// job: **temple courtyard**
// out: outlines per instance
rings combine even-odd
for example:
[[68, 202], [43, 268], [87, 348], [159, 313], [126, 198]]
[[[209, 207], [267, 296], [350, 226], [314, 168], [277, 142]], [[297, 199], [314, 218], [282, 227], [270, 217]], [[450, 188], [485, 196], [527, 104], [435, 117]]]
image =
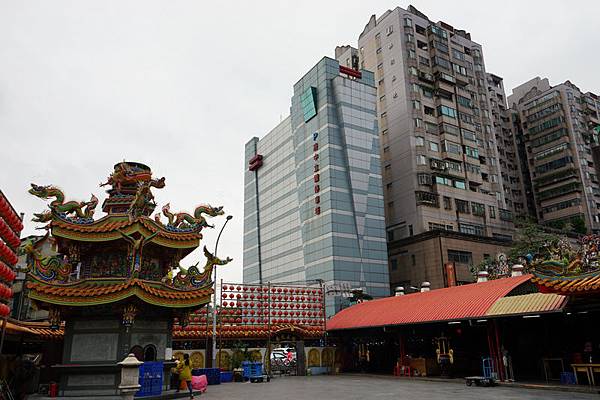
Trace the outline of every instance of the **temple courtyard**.
[[430, 400], [441, 399], [472, 399], [476, 400], [497, 399], [517, 399], [521, 400], [534, 399], [598, 399], [598, 393], [581, 393], [551, 390], [530, 389], [519, 387], [498, 386], [494, 387], [468, 387], [461, 381], [454, 382], [442, 381], [438, 382], [422, 380], [396, 379], [389, 377], [383, 377], [348, 375], [338, 376], [289, 377], [277, 378], [268, 383], [230, 383], [213, 386], [209, 386], [208, 391], [200, 397], [206, 400], [228, 400], [234, 398], [249, 400], [271, 400], [289, 398], [297, 400], [314, 400], [325, 399], [329, 400], [374, 399], [426, 399]]

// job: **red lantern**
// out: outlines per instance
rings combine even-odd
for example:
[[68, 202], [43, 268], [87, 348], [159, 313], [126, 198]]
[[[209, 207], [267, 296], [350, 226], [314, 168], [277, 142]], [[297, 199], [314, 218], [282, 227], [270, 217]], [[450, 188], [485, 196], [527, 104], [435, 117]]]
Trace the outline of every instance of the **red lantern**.
[[243, 291], [248, 291], [248, 287], [243, 287]]

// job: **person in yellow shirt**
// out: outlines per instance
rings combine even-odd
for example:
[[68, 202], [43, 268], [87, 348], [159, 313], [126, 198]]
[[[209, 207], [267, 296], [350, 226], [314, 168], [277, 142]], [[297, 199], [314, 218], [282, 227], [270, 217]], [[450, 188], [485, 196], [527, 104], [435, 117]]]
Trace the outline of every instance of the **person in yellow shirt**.
[[184, 358], [183, 362], [178, 363], [176, 370], [179, 375], [180, 384], [177, 390], [178, 393], [183, 383], [185, 382], [189, 391], [190, 395], [190, 399], [194, 398], [193, 394], [192, 383], [192, 371], [189, 354], [184, 354]]

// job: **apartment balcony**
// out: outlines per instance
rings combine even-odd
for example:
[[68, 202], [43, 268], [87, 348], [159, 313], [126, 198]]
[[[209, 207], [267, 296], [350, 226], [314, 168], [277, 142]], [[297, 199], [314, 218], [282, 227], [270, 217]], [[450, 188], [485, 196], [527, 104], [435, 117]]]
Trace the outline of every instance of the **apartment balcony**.
[[423, 191], [415, 191], [416, 203], [418, 206], [421, 205], [430, 207], [439, 208], [439, 194]]
[[435, 74], [436, 80], [437, 81], [441, 81], [451, 85], [452, 89], [452, 93], [454, 92], [453, 87], [454, 89], [454, 85], [456, 85], [456, 78], [449, 73], [441, 71], [439, 71]]
[[421, 71], [420, 72], [419, 70], [418, 75], [419, 80], [430, 83], [434, 83], [435, 82], [435, 78], [432, 74]]
[[462, 154], [459, 154], [451, 152], [446, 151], [442, 151], [441, 154], [443, 159], [448, 160], [456, 161], [458, 162], [462, 162], [463, 158]]

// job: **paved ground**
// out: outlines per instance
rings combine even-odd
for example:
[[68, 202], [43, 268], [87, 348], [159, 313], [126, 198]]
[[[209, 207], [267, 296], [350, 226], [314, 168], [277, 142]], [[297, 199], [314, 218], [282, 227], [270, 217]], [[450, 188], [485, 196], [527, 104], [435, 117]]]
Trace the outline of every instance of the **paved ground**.
[[206, 400], [229, 400], [233, 399], [248, 400], [282, 400], [286, 399], [301, 400], [359, 400], [388, 400], [420, 399], [427, 400], [447, 399], [458, 400], [494, 400], [499, 399], [506, 400], [559, 399], [581, 400], [586, 399], [600, 399], [599, 394], [587, 393], [575, 393], [545, 390], [504, 387], [467, 387], [464, 383], [409, 380], [400, 378], [347, 376], [288, 377], [276, 378], [269, 383], [228, 383], [215, 386], [209, 386], [206, 394], [195, 398]]

